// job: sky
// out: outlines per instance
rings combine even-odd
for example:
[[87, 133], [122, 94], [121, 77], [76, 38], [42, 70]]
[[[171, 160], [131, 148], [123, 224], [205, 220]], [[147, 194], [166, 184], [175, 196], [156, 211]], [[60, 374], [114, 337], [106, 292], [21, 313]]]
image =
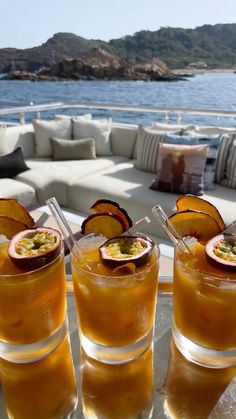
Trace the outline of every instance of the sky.
[[107, 41], [133, 34], [141, 30], [155, 31], [162, 27], [171, 27], [194, 28], [205, 24], [228, 23], [236, 23], [236, 0], [36, 0], [0, 0], [0, 48], [11, 47], [23, 49], [41, 45], [56, 33], [61, 32], [70, 32], [88, 39], [99, 39]]

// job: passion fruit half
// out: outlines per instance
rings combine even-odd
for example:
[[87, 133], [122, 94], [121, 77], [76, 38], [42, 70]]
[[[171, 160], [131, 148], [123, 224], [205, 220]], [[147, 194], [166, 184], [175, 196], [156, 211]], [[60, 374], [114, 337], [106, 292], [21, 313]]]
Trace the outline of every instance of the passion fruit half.
[[22, 269], [28, 270], [35, 269], [39, 268], [47, 264], [55, 259], [59, 255], [61, 247], [61, 234], [57, 230], [49, 228], [43, 227], [42, 228], [30, 229], [25, 230], [20, 232], [14, 236], [11, 240], [9, 244], [8, 250], [8, 254], [12, 262], [17, 266]]
[[104, 243], [99, 249], [101, 258], [103, 263], [113, 269], [117, 267], [128, 263], [132, 263], [136, 266], [140, 266], [147, 262], [151, 255], [154, 246], [154, 242], [150, 239], [145, 236], [124, 236], [122, 237], [116, 237], [109, 240]]
[[205, 248], [206, 257], [210, 263], [224, 270], [236, 270], [236, 234], [221, 234], [214, 237], [206, 243]]

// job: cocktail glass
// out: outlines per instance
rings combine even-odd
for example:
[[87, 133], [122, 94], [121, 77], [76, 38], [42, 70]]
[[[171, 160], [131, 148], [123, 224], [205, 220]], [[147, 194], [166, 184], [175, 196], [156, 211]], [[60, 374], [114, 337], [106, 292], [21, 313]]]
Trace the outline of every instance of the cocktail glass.
[[75, 376], [70, 347], [69, 339], [66, 335], [61, 344], [51, 353], [47, 357], [36, 362], [28, 363], [15, 363], [7, 361], [3, 359], [0, 360], [0, 374], [3, 393], [6, 408], [9, 418], [20, 419], [64, 419], [76, 408], [77, 400], [77, 393]]
[[100, 361], [111, 363], [122, 363], [127, 362], [141, 355], [148, 347], [152, 341], [156, 305], [159, 263], [159, 249], [155, 246], [149, 261], [140, 267], [133, 273], [128, 270], [120, 270], [115, 272], [100, 261], [99, 248], [106, 239], [99, 235], [91, 234], [78, 241], [79, 252], [77, 257], [75, 252], [71, 253], [72, 270], [81, 344], [88, 355]]
[[83, 349], [81, 352], [81, 374], [83, 410], [85, 418], [110, 418], [114, 419], [129, 418], [138, 418], [147, 419], [152, 417], [153, 403], [153, 351], [151, 346], [143, 355], [136, 359], [128, 363], [120, 365], [112, 365], [99, 362], [87, 356]]
[[201, 365], [215, 368], [236, 365], [236, 277], [235, 272], [228, 272], [222, 269], [215, 267], [206, 259], [204, 246], [197, 242], [192, 240], [188, 244], [191, 254], [184, 250], [178, 243], [175, 250], [174, 273], [173, 320], [173, 334], [174, 340], [178, 348], [188, 359]]
[[55, 260], [40, 268], [32, 271], [23, 271], [15, 266], [10, 260], [7, 253], [8, 243], [0, 244], [0, 356], [10, 361], [17, 362], [24, 362], [39, 359], [47, 354], [61, 342], [66, 333], [66, 289], [63, 245], [59, 255]]

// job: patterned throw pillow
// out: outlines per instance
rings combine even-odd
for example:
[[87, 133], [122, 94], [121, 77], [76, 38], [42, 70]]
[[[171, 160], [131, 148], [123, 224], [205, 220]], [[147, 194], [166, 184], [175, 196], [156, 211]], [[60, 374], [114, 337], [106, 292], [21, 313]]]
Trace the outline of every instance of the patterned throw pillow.
[[218, 184], [221, 184], [222, 182], [226, 177], [226, 167], [228, 159], [231, 153], [231, 150], [233, 146], [234, 140], [236, 140], [236, 134], [224, 134], [221, 136], [221, 140], [218, 154], [216, 163], [215, 180]]
[[138, 135], [137, 140], [137, 159], [134, 165], [137, 168], [141, 170], [156, 173], [157, 170], [158, 152], [159, 143], [164, 141], [166, 134], [158, 133], [152, 130], [143, 127], [139, 127]]
[[205, 144], [209, 146], [207, 155], [206, 164], [204, 172], [204, 190], [212, 190], [214, 187], [213, 182], [214, 182], [217, 157], [221, 139], [220, 135], [212, 135], [210, 136], [193, 134], [186, 131], [184, 135], [167, 135], [166, 139], [166, 143], [188, 145]]
[[[236, 189], [236, 139], [234, 139], [231, 144], [230, 153], [228, 154], [228, 158], [226, 162], [225, 174], [225, 178], [221, 181], [221, 185], [226, 186], [226, 187]], [[235, 138], [236, 136], [236, 135], [234, 136]]]
[[158, 161], [157, 176], [150, 187], [152, 189], [161, 191], [185, 194], [189, 193], [197, 195], [203, 195], [203, 177], [208, 147], [207, 145], [176, 145], [161, 143], [159, 145]]

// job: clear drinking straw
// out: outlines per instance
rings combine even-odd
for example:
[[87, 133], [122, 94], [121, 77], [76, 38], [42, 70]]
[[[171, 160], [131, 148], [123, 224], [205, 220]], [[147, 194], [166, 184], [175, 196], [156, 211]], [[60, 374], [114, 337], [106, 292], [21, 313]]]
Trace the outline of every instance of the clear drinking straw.
[[79, 248], [77, 242], [71, 229], [62, 211], [55, 197], [53, 197], [46, 200], [46, 202], [61, 232], [68, 247], [71, 253], [78, 254], [79, 250]]
[[152, 212], [153, 214], [158, 220], [164, 230], [171, 240], [175, 246], [176, 246], [178, 242], [186, 252], [187, 251], [190, 255], [192, 253], [191, 252], [189, 248], [183, 239], [178, 233], [171, 222], [170, 222], [161, 205], [157, 205], [152, 208]]

